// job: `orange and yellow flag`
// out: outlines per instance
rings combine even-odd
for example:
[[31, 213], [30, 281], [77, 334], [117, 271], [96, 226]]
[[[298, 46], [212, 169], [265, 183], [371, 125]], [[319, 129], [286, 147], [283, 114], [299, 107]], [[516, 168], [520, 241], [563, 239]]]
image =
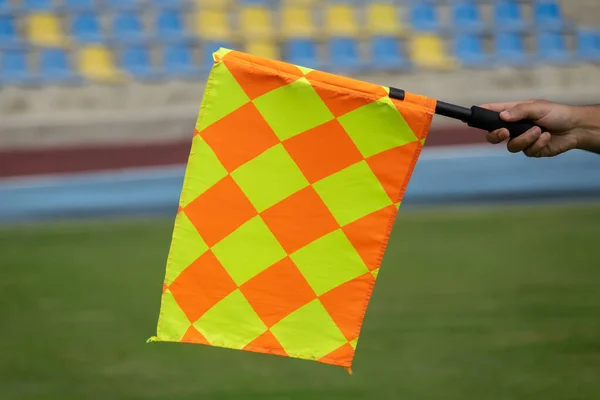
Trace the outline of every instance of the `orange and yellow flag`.
[[350, 368], [363, 321], [396, 214], [430, 126], [436, 101], [425, 97], [406, 93], [403, 101], [389, 97], [389, 88], [222, 48], [214, 54], [215, 63], [209, 75], [191, 147], [167, 263], [156, 336], [148, 341], [186, 342], [305, 359]]

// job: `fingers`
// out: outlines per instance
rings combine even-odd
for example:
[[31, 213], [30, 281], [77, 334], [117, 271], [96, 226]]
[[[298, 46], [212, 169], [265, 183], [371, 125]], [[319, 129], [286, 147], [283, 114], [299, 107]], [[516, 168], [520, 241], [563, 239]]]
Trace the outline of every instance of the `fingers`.
[[540, 157], [543, 151], [550, 142], [551, 140], [551, 134], [548, 132], [543, 132], [535, 142], [524, 150], [523, 153], [529, 157]]
[[526, 119], [536, 121], [541, 119], [549, 113], [552, 107], [546, 102], [521, 102], [500, 112], [500, 117], [506, 121], [517, 121]]
[[488, 133], [486, 135], [486, 139], [489, 143], [494, 144], [498, 144], [506, 140], [510, 137], [510, 132], [506, 129], [502, 128]]
[[540, 137], [542, 133], [541, 129], [537, 126], [530, 129], [524, 133], [508, 142], [507, 147], [508, 151], [515, 153], [523, 151], [527, 148], [535, 143]]

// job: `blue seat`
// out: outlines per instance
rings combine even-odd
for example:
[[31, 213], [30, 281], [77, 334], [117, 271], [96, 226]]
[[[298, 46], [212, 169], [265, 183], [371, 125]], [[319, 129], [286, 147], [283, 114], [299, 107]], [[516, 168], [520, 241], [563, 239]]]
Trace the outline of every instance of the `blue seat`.
[[10, 15], [5, 16], [0, 16], [0, 47], [11, 47], [15, 45], [19, 45], [23, 43], [23, 41], [18, 34], [16, 26], [15, 18]]
[[291, 38], [285, 42], [285, 59], [290, 63], [309, 68], [317, 69], [321, 68], [322, 64], [320, 61], [318, 54], [317, 45], [313, 39], [307, 38]]
[[0, 66], [0, 79], [3, 84], [25, 84], [33, 82], [33, 76], [29, 70], [28, 70], [27, 55], [26, 51], [15, 49], [13, 50], [5, 50], [0, 56], [1, 61]]
[[178, 11], [166, 9], [168, 10], [161, 10], [158, 14], [156, 21], [156, 33], [162, 40], [178, 40], [184, 38], [186, 34], [184, 23], [181, 15]]
[[21, 2], [23, 10], [32, 11], [50, 11], [55, 8], [53, 4], [52, 0], [24, 0]]
[[113, 9], [124, 10], [130, 10], [140, 8], [142, 4], [142, 0], [103, 0], [103, 4]]
[[438, 31], [440, 27], [436, 10], [434, 5], [423, 2], [418, 3], [414, 3], [410, 10], [410, 22], [414, 31], [427, 32]]
[[504, 31], [520, 31], [525, 29], [528, 26], [523, 18], [519, 4], [513, 0], [500, 0], [495, 4], [494, 11], [494, 20], [495, 24], [494, 29]]
[[64, 8], [70, 11], [85, 11], [95, 9], [98, 5], [96, 0], [63, 0]]
[[600, 31], [595, 29], [585, 28], [581, 28], [577, 30], [576, 39], [576, 47], [578, 56], [582, 59], [586, 61], [600, 61]]
[[202, 69], [207, 71], [211, 69], [214, 63], [213, 54], [214, 52], [218, 51], [221, 47], [230, 49], [235, 50], [234, 45], [230, 41], [224, 40], [220, 41], [212, 40], [208, 40], [203, 42], [201, 54], [202, 58], [201, 65], [200, 63]]
[[135, 45], [124, 48], [121, 52], [120, 57], [120, 67], [125, 71], [137, 78], [144, 79], [148, 79], [157, 78], [159, 75], [158, 71], [152, 64], [149, 51], [147, 47], [143, 45]]
[[477, 5], [471, 1], [467, 0], [468, 1], [462, 1], [456, 4], [453, 8], [453, 18], [454, 26], [458, 31], [479, 32], [483, 31], [485, 25], [479, 9]]
[[543, 29], [559, 28], [563, 27], [564, 23], [562, 16], [561, 10], [559, 4], [554, 0], [543, 0], [534, 2], [533, 11], [534, 19], [539, 26]]
[[78, 41], [84, 43], [97, 43], [103, 41], [104, 37], [99, 19], [95, 13], [87, 12], [86, 13], [76, 14], [72, 17], [71, 28], [71, 35]]
[[356, 71], [362, 69], [365, 65], [359, 53], [359, 45], [357, 39], [346, 37], [335, 37], [328, 40], [327, 44], [327, 48], [329, 56], [329, 67], [336, 70], [347, 71]]
[[373, 37], [371, 44], [371, 61], [373, 69], [388, 70], [396, 71], [400, 69], [408, 69], [410, 64], [404, 54], [403, 50], [402, 42], [395, 37]]
[[495, 37], [495, 58], [498, 64], [513, 65], [526, 65], [531, 63], [531, 56], [526, 52], [525, 48], [524, 41], [520, 34], [515, 32], [505, 32], [503, 33], [498, 33]]
[[454, 49], [455, 57], [464, 65], [470, 67], [478, 67], [489, 66], [491, 59], [485, 52], [481, 37], [469, 34], [463, 34], [458, 36], [457, 36], [454, 42]]
[[116, 41], [122, 41], [128, 43], [141, 41], [147, 38], [147, 35], [145, 34], [141, 19], [139, 18], [138, 14], [130, 11], [121, 11], [113, 18], [112, 27], [113, 35]]
[[193, 78], [201, 76], [203, 71], [199, 64], [195, 62], [191, 48], [185, 44], [175, 44], [166, 47], [163, 57], [164, 70], [168, 75], [183, 78]]
[[563, 35], [560, 32], [544, 31], [537, 33], [537, 44], [536, 48], [539, 57], [544, 60], [555, 63], [569, 63], [575, 60], [567, 49]]
[[39, 73], [42, 80], [49, 83], [70, 83], [81, 82], [81, 78], [74, 71], [69, 61], [67, 53], [65, 50], [57, 48], [47, 48], [41, 50], [39, 62]]
[[160, 8], [177, 9], [181, 9], [187, 6], [188, 3], [187, 0], [149, 0], [150, 5], [155, 8]]

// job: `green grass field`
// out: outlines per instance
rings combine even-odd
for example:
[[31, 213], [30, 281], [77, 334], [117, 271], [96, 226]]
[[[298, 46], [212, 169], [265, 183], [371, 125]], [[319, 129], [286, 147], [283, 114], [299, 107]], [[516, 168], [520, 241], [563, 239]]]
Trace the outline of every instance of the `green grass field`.
[[0, 228], [0, 399], [25, 399], [387, 399], [600, 399], [600, 204], [469, 210], [401, 211], [370, 303], [357, 349], [352, 377], [344, 369], [306, 361], [189, 344], [145, 343], [155, 332], [165, 262], [173, 223], [170, 219], [137, 221], [68, 223]]

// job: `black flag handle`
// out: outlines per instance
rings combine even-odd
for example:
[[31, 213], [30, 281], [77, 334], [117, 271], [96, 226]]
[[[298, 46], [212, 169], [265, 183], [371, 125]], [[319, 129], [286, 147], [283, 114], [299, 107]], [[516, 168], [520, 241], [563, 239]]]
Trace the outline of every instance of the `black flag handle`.
[[[525, 120], [513, 122], [508, 122], [501, 119], [498, 112], [480, 107], [474, 106], [468, 108], [441, 101], [437, 101], [435, 112], [436, 114], [455, 119], [465, 122], [468, 126], [484, 130], [490, 132], [502, 128], [506, 128], [509, 132], [512, 139], [524, 133], [528, 130], [538, 125], [531, 121]], [[390, 88], [390, 97], [400, 100], [404, 100], [404, 91], [396, 88]]]

